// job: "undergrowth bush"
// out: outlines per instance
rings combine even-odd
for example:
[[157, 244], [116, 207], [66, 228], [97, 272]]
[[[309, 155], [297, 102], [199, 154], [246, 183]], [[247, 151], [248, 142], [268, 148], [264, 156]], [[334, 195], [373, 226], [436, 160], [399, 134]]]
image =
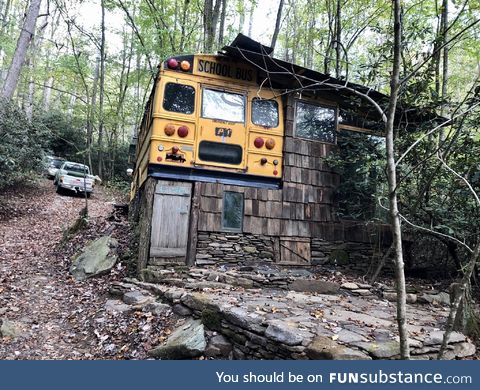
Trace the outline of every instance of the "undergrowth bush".
[[0, 98], [0, 189], [12, 185], [17, 182], [26, 179], [33, 172], [40, 172], [43, 167], [42, 161], [44, 157], [44, 151], [50, 140], [50, 132], [43, 124], [35, 120], [29, 121], [25, 114], [13, 103]]

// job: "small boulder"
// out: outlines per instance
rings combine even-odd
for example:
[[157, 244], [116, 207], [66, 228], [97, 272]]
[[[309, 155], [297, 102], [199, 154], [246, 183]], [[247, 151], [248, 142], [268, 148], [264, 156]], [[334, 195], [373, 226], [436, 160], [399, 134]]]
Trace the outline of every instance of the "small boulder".
[[123, 297], [123, 301], [127, 304], [137, 306], [143, 306], [154, 301], [154, 299], [152, 296], [143, 294], [141, 291], [131, 291], [124, 293]]
[[180, 316], [182, 316], [187, 317], [192, 315], [192, 310], [182, 304], [175, 304], [172, 309], [174, 313]]
[[157, 347], [149, 351], [148, 354], [154, 358], [163, 359], [170, 359], [174, 360], [183, 359], [189, 359], [198, 357], [204, 354], [206, 346], [206, 341], [204, 331], [204, 327], [200, 320], [190, 320], [173, 332], [167, 340], [165, 344]]
[[224, 336], [220, 335], [214, 335], [209, 341], [204, 354], [208, 357], [218, 358], [219, 357], [224, 358], [228, 358], [232, 351], [232, 345]]
[[128, 305], [119, 300], [115, 299], [108, 299], [105, 305], [105, 309], [107, 312], [114, 313], [124, 313], [128, 312], [132, 310], [131, 306]]
[[311, 279], [296, 279], [289, 285], [289, 289], [294, 291], [301, 292], [308, 292], [322, 294], [329, 294], [333, 295], [338, 293], [340, 286], [339, 284], [333, 282]]
[[11, 321], [7, 319], [3, 319], [2, 324], [0, 328], [0, 336], [9, 338], [14, 339], [22, 335], [22, 330], [20, 326], [17, 322]]
[[152, 302], [145, 305], [144, 308], [145, 311], [148, 311], [155, 315], [159, 316], [160, 315], [166, 314], [171, 308], [168, 304], [164, 304], [159, 302]]
[[84, 280], [87, 278], [107, 273], [115, 265], [117, 258], [114, 249], [118, 244], [116, 240], [110, 236], [104, 236], [94, 241], [84, 248], [80, 254], [75, 255], [72, 259], [72, 263], [70, 267], [70, 272], [76, 280]]

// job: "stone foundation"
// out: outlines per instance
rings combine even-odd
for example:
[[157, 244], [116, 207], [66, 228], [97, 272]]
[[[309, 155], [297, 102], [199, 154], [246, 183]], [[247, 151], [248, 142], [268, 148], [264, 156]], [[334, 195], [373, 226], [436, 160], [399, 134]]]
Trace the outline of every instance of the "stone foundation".
[[196, 265], [218, 265], [231, 263], [235, 264], [272, 263], [275, 259], [274, 238], [260, 235], [236, 233], [208, 232], [198, 232], [198, 239], [196, 257]]
[[[388, 248], [379, 249], [374, 243], [356, 242], [347, 242], [341, 241], [331, 242], [319, 239], [312, 239], [311, 248], [311, 261], [312, 265], [318, 265], [326, 267], [330, 267], [351, 272], [364, 274], [371, 269], [372, 273]], [[394, 274], [393, 262], [387, 261], [382, 270], [382, 274]]]

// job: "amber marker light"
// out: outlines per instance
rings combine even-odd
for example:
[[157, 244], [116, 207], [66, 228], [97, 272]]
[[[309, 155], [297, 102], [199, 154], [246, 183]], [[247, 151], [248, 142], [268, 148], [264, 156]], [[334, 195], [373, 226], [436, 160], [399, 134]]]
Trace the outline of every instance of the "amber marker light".
[[269, 138], [265, 143], [266, 148], [270, 150], [274, 148], [275, 146], [275, 140], [271, 138]]
[[264, 142], [263, 138], [259, 137], [257, 137], [254, 141], [254, 146], [257, 148], [261, 148], [262, 146], [263, 148]]
[[177, 131], [178, 135], [178, 136], [183, 138], [187, 136], [189, 131], [188, 127], [186, 126], [180, 126]]
[[185, 71], [189, 71], [191, 66], [189, 61], [183, 60], [185, 61], [181, 61], [180, 66], [181, 70]]
[[165, 134], [168, 136], [172, 136], [175, 132], [175, 126], [172, 124], [167, 124], [164, 129]]

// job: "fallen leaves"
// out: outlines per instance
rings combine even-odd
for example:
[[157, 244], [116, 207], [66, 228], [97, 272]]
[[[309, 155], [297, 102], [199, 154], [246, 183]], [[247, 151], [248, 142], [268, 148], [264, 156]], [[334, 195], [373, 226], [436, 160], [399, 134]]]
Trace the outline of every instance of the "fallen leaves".
[[168, 316], [157, 316], [139, 311], [133, 314], [108, 314], [104, 308], [110, 282], [124, 278], [126, 270], [125, 265], [120, 261], [110, 274], [83, 282], [75, 282], [68, 272], [70, 257], [83, 247], [85, 243], [110, 232], [119, 242], [119, 254], [121, 259], [128, 250], [130, 237], [127, 223], [116, 216], [112, 223], [108, 219], [112, 209], [111, 199], [107, 199], [99, 187], [89, 202], [89, 223], [86, 229], [64, 240], [64, 232], [77, 219], [79, 210], [84, 207], [84, 199], [80, 197], [56, 195], [50, 180], [41, 180], [34, 189], [22, 189], [0, 197], [0, 313], [0, 317], [17, 321], [27, 330], [22, 337], [1, 341], [0, 359], [137, 359], [146, 357], [146, 352], [159, 337], [164, 339], [168, 335], [165, 331], [174, 320]]

